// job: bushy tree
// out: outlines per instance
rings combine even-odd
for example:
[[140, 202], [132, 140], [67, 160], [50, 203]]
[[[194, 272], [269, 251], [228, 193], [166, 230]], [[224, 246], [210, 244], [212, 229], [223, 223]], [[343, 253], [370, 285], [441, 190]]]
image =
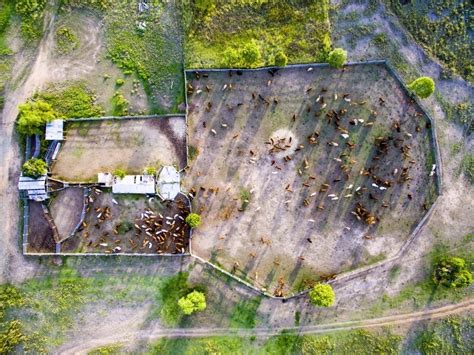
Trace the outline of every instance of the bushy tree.
[[19, 113], [17, 123], [17, 127], [20, 134], [28, 135], [41, 134], [44, 132], [45, 124], [50, 121], [56, 118], [56, 114], [51, 105], [41, 100], [36, 101], [30, 101], [23, 104], [19, 105]]
[[178, 305], [182, 311], [185, 315], [189, 315], [197, 311], [203, 311], [206, 307], [206, 301], [204, 293], [195, 290], [184, 297], [180, 298], [178, 301]]
[[45, 161], [41, 159], [33, 158], [31, 158], [23, 164], [22, 171], [23, 175], [28, 176], [34, 178], [36, 178], [47, 173], [47, 165]]
[[257, 66], [261, 59], [261, 55], [259, 46], [258, 45], [255, 41], [251, 41], [247, 43], [246, 43], [241, 50], [240, 54], [242, 65], [245, 67], [252, 67]]
[[411, 90], [415, 92], [415, 94], [421, 98], [426, 98], [430, 96], [435, 90], [435, 83], [433, 79], [429, 77], [419, 77], [409, 84], [408, 87]]
[[191, 228], [195, 228], [199, 226], [201, 223], [201, 218], [199, 214], [194, 213], [190, 213], [186, 218], [185, 221]]
[[310, 300], [313, 305], [321, 307], [329, 307], [333, 305], [335, 301], [335, 294], [331, 286], [328, 284], [317, 283], [309, 293]]
[[113, 173], [113, 175], [117, 176], [122, 179], [126, 176], [126, 174], [125, 170], [121, 169], [116, 169]]
[[335, 68], [339, 68], [343, 67], [343, 66], [347, 60], [347, 51], [341, 48], [337, 48], [335, 49], [329, 53], [328, 58], [328, 62], [331, 66]]
[[434, 272], [433, 277], [433, 281], [438, 284], [451, 288], [467, 287], [472, 283], [473, 279], [472, 274], [467, 267], [464, 259], [457, 257], [445, 257], [437, 263]]
[[285, 53], [281, 50], [277, 52], [274, 59], [274, 62], [276, 66], [280, 66], [282, 67], [287, 65], [288, 61], [288, 59]]

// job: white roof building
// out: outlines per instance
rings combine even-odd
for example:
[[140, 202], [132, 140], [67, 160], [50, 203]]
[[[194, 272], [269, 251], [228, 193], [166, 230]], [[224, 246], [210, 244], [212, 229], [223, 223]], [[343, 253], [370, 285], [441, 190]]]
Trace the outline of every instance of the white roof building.
[[180, 188], [180, 175], [178, 171], [172, 166], [164, 166], [161, 170], [158, 179], [158, 192], [161, 198], [165, 200], [174, 200], [176, 196], [180, 193], [181, 189]]
[[106, 187], [110, 187], [113, 185], [114, 179], [113, 175], [110, 173], [98, 173], [98, 182], [99, 184], [103, 184]]
[[116, 176], [113, 177], [112, 192], [118, 194], [156, 194], [155, 181], [154, 176], [150, 175], [127, 175], [123, 178]]
[[64, 130], [63, 132], [64, 125], [64, 121], [61, 119], [55, 119], [57, 120], [53, 120], [50, 122], [46, 123], [46, 128], [45, 139], [48, 140], [63, 140], [64, 138]]
[[49, 197], [46, 188], [46, 174], [36, 179], [30, 177], [24, 176], [20, 176], [20, 179], [18, 185], [19, 190], [25, 194], [28, 199], [36, 201], [44, 201]]

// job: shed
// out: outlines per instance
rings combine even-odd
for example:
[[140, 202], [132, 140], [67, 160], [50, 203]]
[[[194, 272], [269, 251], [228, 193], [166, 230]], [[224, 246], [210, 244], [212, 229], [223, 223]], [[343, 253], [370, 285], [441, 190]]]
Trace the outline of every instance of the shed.
[[98, 183], [106, 187], [110, 187], [113, 185], [114, 179], [113, 175], [110, 173], [98, 173]]
[[112, 192], [118, 194], [156, 194], [155, 181], [154, 176], [150, 175], [127, 175], [122, 178], [115, 176], [113, 178]]
[[165, 200], [174, 200], [176, 196], [180, 193], [181, 189], [180, 188], [180, 175], [178, 171], [172, 166], [164, 166], [161, 170], [159, 174], [158, 181], [158, 192], [161, 198]]
[[63, 140], [64, 138], [64, 131], [63, 133], [64, 125], [64, 121], [61, 119], [57, 119], [51, 121], [46, 124], [46, 128], [45, 139], [48, 140]]
[[46, 175], [38, 177], [37, 179], [25, 176], [20, 176], [20, 181], [19, 179], [18, 187], [21, 193], [29, 199], [36, 201], [44, 201], [49, 197], [47, 192], [46, 185]]

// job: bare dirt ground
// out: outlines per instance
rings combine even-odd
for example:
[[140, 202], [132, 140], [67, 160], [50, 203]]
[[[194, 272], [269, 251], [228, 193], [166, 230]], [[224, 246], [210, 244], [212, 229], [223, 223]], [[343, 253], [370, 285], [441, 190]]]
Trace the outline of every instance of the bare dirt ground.
[[66, 139], [59, 153], [52, 170], [53, 176], [66, 181], [96, 181], [98, 172], [112, 172], [116, 169], [123, 169], [129, 174], [141, 174], [146, 167], [154, 167], [158, 169], [161, 165], [173, 165], [181, 169], [186, 165], [186, 158], [185, 117], [159, 117], [150, 119], [132, 119], [108, 121], [80, 122], [68, 123], [66, 130]]
[[28, 239], [29, 244], [28, 249], [29, 252], [54, 252], [56, 244], [53, 235], [53, 231], [50, 225], [45, 217], [41, 203], [37, 202], [31, 201], [29, 205], [29, 214], [30, 220], [28, 234], [29, 232]]
[[51, 215], [55, 222], [61, 240], [69, 236], [73, 231], [73, 230], [79, 222], [83, 206], [84, 194], [83, 188], [67, 188], [52, 195], [52, 200], [50, 201], [49, 208]]
[[[94, 188], [89, 195], [89, 200], [83, 225], [74, 236], [62, 243], [61, 250], [65, 252], [130, 253], [177, 254], [187, 252], [189, 241], [189, 228], [183, 221], [189, 212], [187, 201], [180, 195], [173, 201], [161, 202], [157, 197], [149, 198], [139, 195], [114, 195], [109, 192], [103, 192]], [[145, 213], [153, 219], [153, 223], [147, 218]]]
[[[259, 286], [267, 288], [281, 278], [294, 290], [306, 278], [314, 280], [355, 268], [394, 255], [436, 197], [434, 179], [429, 177], [433, 156], [428, 122], [416, 105], [412, 104], [399, 85], [382, 65], [349, 67], [344, 71], [327, 68], [288, 68], [272, 75], [265, 70], [229, 76], [227, 72], [209, 72], [207, 77], [188, 74], [195, 93], [189, 100], [190, 143], [200, 152], [187, 175], [187, 186], [194, 189], [199, 197], [193, 202], [203, 218], [203, 225], [193, 233], [193, 252], [241, 273]], [[365, 216], [355, 216], [359, 207], [368, 210]], [[230, 91], [222, 91], [224, 85], [233, 87]]]

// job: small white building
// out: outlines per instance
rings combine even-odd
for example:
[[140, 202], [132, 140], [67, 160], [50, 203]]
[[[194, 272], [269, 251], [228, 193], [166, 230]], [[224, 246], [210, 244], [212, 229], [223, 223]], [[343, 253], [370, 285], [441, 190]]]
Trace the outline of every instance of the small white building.
[[113, 175], [110, 173], [98, 173], [98, 183], [106, 187], [110, 187], [113, 185], [114, 179]]
[[46, 123], [46, 127], [45, 138], [47, 140], [64, 140], [64, 121], [61, 119], [55, 119], [57, 120], [53, 120], [50, 122]]
[[164, 166], [161, 170], [159, 174], [158, 181], [158, 192], [161, 198], [165, 200], [174, 200], [176, 196], [180, 193], [181, 189], [180, 188], [180, 175], [178, 171], [172, 166]]
[[37, 179], [25, 176], [20, 176], [18, 187], [21, 193], [29, 199], [36, 201], [43, 201], [49, 198], [46, 187], [46, 175], [38, 177]]
[[116, 176], [113, 177], [112, 192], [116, 194], [156, 194], [155, 180], [154, 176], [150, 175], [127, 175], [123, 178]]

